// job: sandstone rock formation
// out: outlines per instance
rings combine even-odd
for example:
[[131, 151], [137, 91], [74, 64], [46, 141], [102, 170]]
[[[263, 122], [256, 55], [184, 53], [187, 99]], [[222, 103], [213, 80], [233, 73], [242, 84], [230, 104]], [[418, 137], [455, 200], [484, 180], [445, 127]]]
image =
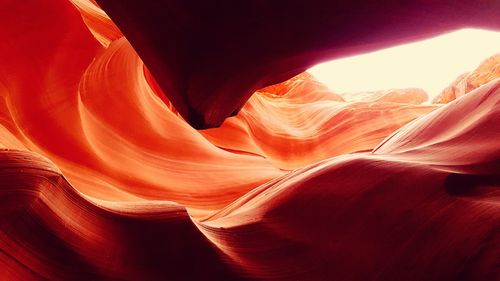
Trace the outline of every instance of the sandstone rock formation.
[[359, 1], [301, 0], [297, 1], [281, 0], [269, 2], [254, 0], [248, 0], [203, 1], [168, 0], [142, 1], [97, 0], [135, 48], [174, 106], [189, 124], [198, 129], [219, 127], [227, 117], [235, 115], [257, 89], [286, 80], [304, 71], [311, 66], [321, 61], [375, 50], [394, 45], [420, 39], [463, 27], [475, 27], [500, 28], [497, 11], [500, 10], [500, 2], [485, 0], [422, 0], [403, 2], [388, 0], [379, 1], [363, 0]]
[[433, 101], [433, 103], [447, 103], [460, 97], [466, 94], [482, 85], [487, 83], [499, 77], [500, 77], [500, 53], [499, 53], [487, 59], [482, 62], [476, 69], [469, 73], [465, 73], [457, 77], [456, 80], [451, 83], [451, 85], [444, 89], [439, 96], [436, 97]]
[[[306, 73], [258, 91], [245, 103], [247, 90], [291, 76], [305, 60], [286, 62], [267, 57], [278, 68], [257, 72], [251, 67], [263, 62], [268, 47], [271, 55], [282, 49], [271, 45], [286, 37], [246, 43], [269, 43], [244, 67], [223, 70], [226, 62], [238, 57], [236, 49], [230, 49], [226, 60], [218, 62], [203, 58], [198, 78], [188, 84], [202, 87], [208, 78], [207, 66], [213, 63], [214, 84], [207, 83], [208, 94], [202, 100], [200, 87], [188, 99], [179, 101], [165, 86], [164, 56], [160, 56], [151, 71], [106, 13], [90, 0], [4, 1], [0, 13], [0, 241], [0, 280], [387, 280], [498, 280], [500, 231], [500, 79], [494, 79], [446, 105], [421, 105], [422, 91], [410, 90], [367, 93], [356, 97], [334, 93]], [[223, 109], [222, 113], [197, 125], [213, 125], [230, 115], [219, 128], [196, 130], [186, 120], [184, 104], [197, 100], [202, 109]], [[188, 5], [198, 1], [151, 1], [145, 6]], [[149, 61], [168, 49], [148, 52], [143, 42], [137, 46]], [[234, 100], [241, 101], [239, 113], [223, 98], [234, 89]], [[228, 85], [244, 86], [212, 92], [229, 72]], [[251, 82], [235, 83], [235, 77], [254, 72]], [[259, 11], [276, 11], [272, 3], [251, 1], [262, 6]], [[145, 1], [116, 1], [126, 9]], [[265, 14], [265, 19], [287, 17], [287, 9], [280, 14]], [[175, 20], [190, 20], [190, 13], [182, 13]], [[488, 75], [480, 75], [474, 81], [489, 81]], [[137, 43], [139, 33], [127, 29]], [[207, 11], [225, 12], [218, 6]], [[186, 78], [184, 71], [173, 76]], [[381, 19], [376, 13], [365, 16]], [[286, 65], [293, 66], [285, 76]], [[298, 34], [311, 30], [306, 26]], [[218, 13], [203, 16], [209, 19]]]

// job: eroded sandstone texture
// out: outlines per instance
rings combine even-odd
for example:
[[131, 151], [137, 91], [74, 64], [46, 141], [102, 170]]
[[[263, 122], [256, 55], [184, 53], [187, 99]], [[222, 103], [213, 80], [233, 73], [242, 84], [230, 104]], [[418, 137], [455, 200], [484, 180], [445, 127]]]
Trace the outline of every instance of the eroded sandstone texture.
[[26, 1], [0, 0], [0, 183], [0, 280], [419, 280], [498, 280], [500, 272], [500, 80], [488, 69], [474, 76], [474, 90], [445, 104], [422, 105], [427, 95], [416, 88], [339, 95], [301, 71], [313, 62], [332, 56], [360, 52], [452, 28], [459, 22], [492, 24], [497, 1], [413, 1], [409, 7], [397, 1], [352, 1], [339, 5], [332, 1], [100, 1], [113, 20], [92, 0], [60, 0]]

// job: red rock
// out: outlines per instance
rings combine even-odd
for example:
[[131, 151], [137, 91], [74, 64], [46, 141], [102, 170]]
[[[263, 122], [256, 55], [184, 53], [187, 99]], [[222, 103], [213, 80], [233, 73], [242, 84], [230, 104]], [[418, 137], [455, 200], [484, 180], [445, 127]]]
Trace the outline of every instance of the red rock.
[[[305, 72], [286, 82], [258, 90], [234, 117], [228, 118], [221, 127], [197, 132], [174, 107], [161, 75], [149, 71], [125, 37], [94, 1], [77, 0], [15, 1], [4, 1], [0, 13], [0, 163], [0, 280], [263, 280], [497, 280], [500, 236], [500, 141], [500, 78], [486, 83], [457, 100], [444, 105], [421, 105], [419, 90], [367, 93], [357, 98], [337, 95]], [[277, 68], [259, 72], [254, 86], [276, 79]], [[232, 78], [246, 73], [241, 64], [227, 77], [234, 86]], [[229, 109], [224, 101], [209, 100], [210, 107]], [[251, 88], [241, 87], [235, 93], [235, 100], [243, 101], [241, 94]], [[248, 59], [250, 66], [262, 62], [260, 54]], [[221, 72], [214, 70], [214, 85], [219, 86]], [[273, 54], [275, 38], [265, 41]], [[285, 63], [268, 58], [282, 70]], [[476, 81], [491, 79], [485, 72]], [[239, 56], [232, 49], [226, 59]], [[227, 61], [214, 62], [216, 70]], [[297, 68], [278, 79], [290, 76]], [[182, 19], [190, 13], [176, 15]], [[287, 13], [267, 16], [283, 17]]]
[[447, 103], [460, 97], [464, 95], [486, 83], [500, 77], [500, 53], [485, 60], [473, 71], [469, 73], [465, 73], [457, 77], [455, 81], [449, 86], [443, 90], [441, 94], [434, 99], [433, 103]]
[[257, 89], [286, 80], [304, 71], [313, 65], [325, 60], [371, 51], [394, 45], [416, 40], [463, 27], [477, 27], [500, 28], [500, 22], [496, 11], [500, 10], [500, 3], [496, 1], [479, 1], [421, 0], [408, 2], [388, 1], [335, 1], [325, 0], [303, 1], [275, 1], [271, 3], [254, 0], [234, 1], [230, 0], [220, 1], [215, 4], [211, 1], [161, 0], [153, 1], [127, 1], [99, 0], [97, 1], [110, 16], [138, 52], [175, 108], [193, 127], [200, 129], [220, 126], [227, 117], [235, 115]]
[[420, 104], [427, 101], [428, 97], [427, 93], [423, 89], [417, 88], [409, 88], [405, 89], [393, 89], [374, 91], [361, 92], [349, 93], [343, 93], [342, 96], [345, 100], [350, 101], [380, 102], [408, 103], [411, 104]]

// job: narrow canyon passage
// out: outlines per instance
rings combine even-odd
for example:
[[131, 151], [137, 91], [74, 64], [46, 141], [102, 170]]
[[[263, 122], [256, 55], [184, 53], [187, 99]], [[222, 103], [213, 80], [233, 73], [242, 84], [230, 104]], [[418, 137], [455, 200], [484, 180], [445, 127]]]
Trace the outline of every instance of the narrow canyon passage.
[[[270, 3], [251, 0], [219, 7], [188, 1], [114, 1], [72, 0], [22, 1], [0, 0], [0, 127], [0, 280], [499, 280], [500, 253], [500, 53], [492, 53], [433, 93], [414, 87], [345, 92], [323, 82], [310, 66], [327, 58], [364, 53], [461, 28], [465, 24], [495, 29], [500, 20], [494, 10], [500, 3], [484, 1], [472, 5], [460, 0], [449, 13], [450, 20], [437, 24], [438, 15], [450, 3], [436, 0], [428, 10], [385, 1], [377, 6], [361, 0], [359, 10], [349, 4], [332, 13], [339, 18], [330, 22], [325, 11], [335, 8], [321, 0], [312, 8], [299, 1]], [[332, 33], [325, 29], [309, 37], [310, 28], [324, 21], [335, 27], [350, 15], [353, 25], [335, 30], [340, 36], [321, 44], [318, 36]], [[393, 13], [366, 37], [366, 25], [387, 7]], [[173, 17], [156, 28], [151, 28], [162, 12]], [[262, 32], [243, 40], [237, 32]], [[415, 33], [404, 33], [418, 21], [409, 16], [420, 17]], [[285, 23], [298, 29], [279, 33]], [[405, 23], [395, 29], [389, 29], [398, 18]], [[287, 49], [286, 45], [301, 39], [305, 41]], [[303, 18], [290, 18], [303, 8]], [[145, 18], [144, 11], [159, 10]], [[207, 29], [215, 32], [201, 36]]]

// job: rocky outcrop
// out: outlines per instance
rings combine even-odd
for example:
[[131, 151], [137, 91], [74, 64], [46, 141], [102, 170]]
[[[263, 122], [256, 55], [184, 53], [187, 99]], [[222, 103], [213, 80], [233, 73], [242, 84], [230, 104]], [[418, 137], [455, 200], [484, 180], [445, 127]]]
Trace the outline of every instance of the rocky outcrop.
[[456, 78], [456, 80], [451, 83], [451, 85], [444, 89], [439, 96], [436, 97], [433, 101], [433, 103], [447, 103], [460, 97], [468, 93], [486, 83], [500, 77], [500, 53], [499, 53], [483, 61], [476, 69], [471, 72], [462, 74]]

